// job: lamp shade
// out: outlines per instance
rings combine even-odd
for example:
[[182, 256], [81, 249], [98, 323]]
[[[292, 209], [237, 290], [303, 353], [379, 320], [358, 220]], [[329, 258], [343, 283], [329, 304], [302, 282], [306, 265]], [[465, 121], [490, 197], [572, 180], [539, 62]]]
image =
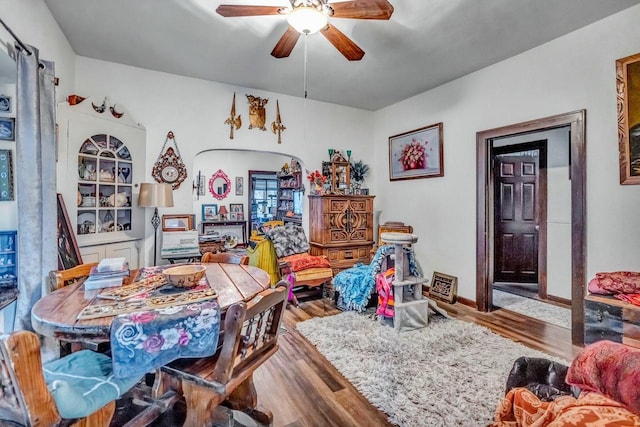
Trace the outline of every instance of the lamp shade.
[[139, 196], [138, 199], [138, 205], [141, 207], [173, 207], [173, 198], [172, 187], [170, 184], [162, 183], [141, 183]]
[[225, 205], [222, 205], [220, 208], [218, 213], [221, 215], [225, 215], [228, 214], [228, 211]]
[[301, 6], [296, 8], [288, 14], [287, 18], [288, 24], [301, 34], [313, 34], [327, 26], [328, 20], [327, 15], [324, 13], [311, 6]]

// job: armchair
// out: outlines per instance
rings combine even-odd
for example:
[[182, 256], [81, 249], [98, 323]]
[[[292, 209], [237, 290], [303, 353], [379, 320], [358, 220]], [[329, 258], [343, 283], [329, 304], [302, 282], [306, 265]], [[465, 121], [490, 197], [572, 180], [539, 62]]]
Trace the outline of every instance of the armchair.
[[265, 238], [272, 243], [277, 258], [280, 275], [292, 285], [289, 294], [289, 299], [294, 305], [298, 306], [298, 299], [294, 291], [318, 287], [322, 293], [326, 284], [331, 282], [333, 275], [333, 271], [328, 260], [325, 256], [313, 256], [308, 253], [310, 247], [303, 228], [297, 224], [288, 223], [284, 226], [278, 226], [273, 228], [265, 233]]

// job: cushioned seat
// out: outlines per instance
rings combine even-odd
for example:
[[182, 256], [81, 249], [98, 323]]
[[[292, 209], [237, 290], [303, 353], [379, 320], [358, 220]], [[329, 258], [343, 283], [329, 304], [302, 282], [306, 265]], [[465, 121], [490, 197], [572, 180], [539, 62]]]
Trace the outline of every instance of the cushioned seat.
[[326, 256], [315, 256], [308, 253], [310, 246], [303, 228], [296, 224], [288, 223], [284, 226], [277, 226], [266, 232], [264, 237], [272, 243], [278, 262], [281, 277], [291, 284], [289, 299], [296, 306], [298, 302], [294, 292], [302, 289], [301, 285], [314, 288], [318, 286], [324, 296], [324, 285], [333, 279], [333, 271]]
[[28, 331], [18, 331], [10, 334], [0, 334], [0, 416], [0, 425], [8, 424], [48, 426], [61, 425], [62, 420], [76, 420], [75, 426], [88, 427], [108, 426], [115, 411], [115, 400], [139, 382], [140, 377], [117, 380], [113, 378], [110, 356], [88, 350], [82, 350], [43, 365], [41, 360], [39, 338], [35, 333]]
[[142, 376], [126, 378], [115, 378], [113, 374], [111, 358], [107, 355], [88, 350], [82, 350], [59, 359], [46, 363], [43, 367], [44, 376], [48, 387], [55, 401], [58, 411], [63, 418], [71, 419], [84, 417], [96, 411], [108, 403], [116, 400], [141, 380]]

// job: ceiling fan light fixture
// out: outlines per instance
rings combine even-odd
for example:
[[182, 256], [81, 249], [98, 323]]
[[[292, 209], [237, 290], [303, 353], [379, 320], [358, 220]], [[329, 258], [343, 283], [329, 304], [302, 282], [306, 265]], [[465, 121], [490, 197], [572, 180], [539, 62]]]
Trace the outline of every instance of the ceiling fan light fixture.
[[288, 14], [287, 18], [288, 24], [301, 34], [314, 34], [327, 26], [328, 22], [327, 16], [322, 12], [311, 6], [302, 6], [294, 9]]

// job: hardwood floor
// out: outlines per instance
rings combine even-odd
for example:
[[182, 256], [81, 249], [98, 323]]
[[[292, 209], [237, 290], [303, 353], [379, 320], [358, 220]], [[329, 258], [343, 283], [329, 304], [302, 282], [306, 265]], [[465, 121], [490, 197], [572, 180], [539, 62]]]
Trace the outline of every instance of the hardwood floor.
[[[274, 412], [274, 426], [283, 427], [348, 426], [389, 426], [385, 415], [374, 407], [309, 343], [297, 332], [295, 325], [299, 322], [315, 317], [334, 315], [340, 312], [328, 302], [321, 300], [302, 302], [299, 307], [289, 307], [282, 322], [287, 331], [279, 337], [280, 351], [255, 372], [254, 377], [260, 404]], [[528, 346], [571, 361], [580, 349], [571, 345], [571, 331], [502, 309], [489, 313], [481, 313], [472, 308], [459, 303], [454, 305], [438, 303], [454, 317], [484, 326], [503, 336]]]

